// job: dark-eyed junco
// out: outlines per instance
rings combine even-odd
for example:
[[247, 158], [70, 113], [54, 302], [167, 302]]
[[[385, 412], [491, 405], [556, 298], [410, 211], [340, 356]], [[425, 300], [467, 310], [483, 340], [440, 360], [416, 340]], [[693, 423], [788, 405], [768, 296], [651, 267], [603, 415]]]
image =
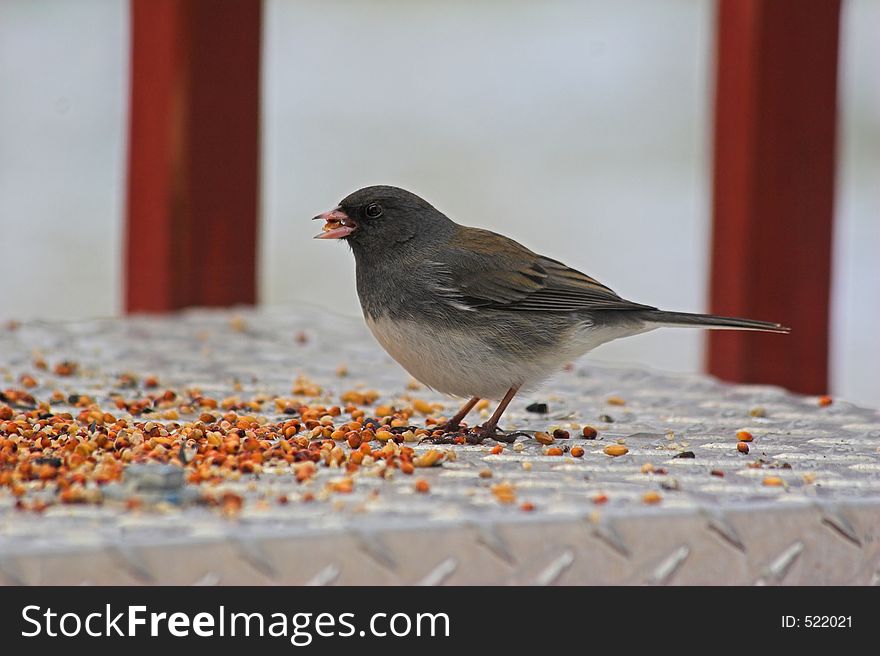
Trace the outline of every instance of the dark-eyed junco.
[[497, 437], [497, 422], [517, 391], [534, 387], [567, 363], [604, 343], [666, 326], [690, 326], [752, 330], [786, 333], [790, 329], [771, 322], [666, 311], [623, 299], [602, 283], [557, 261], [535, 253], [511, 239], [486, 230], [459, 225], [419, 197], [398, 187], [371, 186], [348, 195], [336, 208], [314, 218], [326, 221], [320, 239], [344, 239], [352, 248], [356, 262], [357, 289], [366, 323], [383, 348], [416, 379], [439, 392], [470, 399], [444, 428], [448, 430], [460, 430], [460, 423], [480, 398], [501, 400], [491, 418], [476, 431], [477, 438]]

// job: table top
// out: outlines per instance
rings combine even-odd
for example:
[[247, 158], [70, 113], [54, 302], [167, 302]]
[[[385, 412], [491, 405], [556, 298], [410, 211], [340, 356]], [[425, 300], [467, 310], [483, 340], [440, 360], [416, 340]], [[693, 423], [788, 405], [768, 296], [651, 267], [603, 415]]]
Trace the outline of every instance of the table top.
[[[11, 423], [30, 410], [31, 422], [68, 412], [98, 449], [83, 452], [86, 474], [62, 491], [53, 480], [18, 476], [0, 487], [0, 580], [9, 583], [202, 583], [354, 583], [877, 583], [880, 569], [880, 413], [839, 400], [799, 396], [774, 387], [724, 384], [705, 376], [596, 365], [583, 357], [536, 392], [515, 400], [501, 422], [504, 428], [530, 433], [513, 444], [427, 444], [410, 434], [402, 444], [371, 442], [373, 450], [387, 447], [396, 454], [347, 467], [354, 449], [337, 433], [337, 449], [302, 476], [304, 463], [271, 458], [280, 439], [263, 440], [264, 459], [199, 480], [194, 475], [207, 435], [184, 440], [184, 466], [174, 436], [207, 411], [196, 399], [216, 399], [215, 419], [231, 411], [277, 433], [308, 408], [340, 408], [340, 415], [320, 418], [333, 431], [352, 419], [345, 406], [375, 417], [382, 405], [406, 411], [400, 423], [421, 427], [435, 418], [452, 415], [460, 402], [419, 386], [379, 348], [360, 321], [308, 307], [283, 310], [195, 310], [162, 317], [141, 316], [73, 322], [28, 322], [0, 329], [0, 373]], [[100, 445], [100, 429], [87, 412], [96, 406], [135, 427], [166, 428], [172, 442], [149, 453], [141, 448], [129, 462], [113, 460], [122, 450]], [[71, 457], [60, 442], [17, 458]], [[404, 464], [431, 451], [438, 462], [407, 473]], [[291, 439], [323, 436], [303, 424]], [[473, 412], [473, 424], [492, 411], [491, 405]], [[0, 418], [0, 446], [11, 436]], [[595, 428], [595, 439], [584, 439], [583, 426]], [[5, 470], [19, 472], [10, 455]]]

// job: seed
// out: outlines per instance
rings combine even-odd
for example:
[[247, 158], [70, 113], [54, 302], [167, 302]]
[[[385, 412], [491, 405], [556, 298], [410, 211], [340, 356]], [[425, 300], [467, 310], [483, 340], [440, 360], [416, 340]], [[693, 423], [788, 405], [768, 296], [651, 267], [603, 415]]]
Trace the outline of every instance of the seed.
[[547, 445], [551, 444], [555, 441], [553, 437], [549, 434], [545, 432], [535, 432], [535, 438], [539, 443], [543, 445]]
[[591, 426], [584, 426], [582, 430], [583, 438], [591, 440], [596, 438], [598, 434], [597, 430]]
[[583, 457], [583, 456], [585, 452], [583, 448], [579, 446], [575, 446], [571, 448], [570, 454], [574, 457], [578, 458]]
[[605, 447], [603, 452], [607, 455], [614, 457], [625, 455], [628, 451], [628, 447], [618, 444], [613, 444]]
[[766, 417], [766, 411], [763, 406], [756, 406], [750, 410], [750, 416], [755, 417]]
[[400, 470], [403, 474], [410, 475], [414, 473], [414, 466], [412, 462], [406, 461], [402, 461], [399, 466]]
[[642, 496], [643, 503], [648, 504], [655, 504], [659, 503], [662, 499], [661, 495], [655, 491], [648, 491]]
[[784, 482], [782, 478], [773, 476], [768, 476], [763, 479], [763, 485], [768, 486], [783, 486]]
[[491, 478], [493, 474], [491, 470], [489, 469], [484, 469], [479, 472], [479, 477], [485, 479]]
[[724, 472], [720, 470], [713, 470], [709, 473], [713, 476], [724, 478]]
[[533, 466], [531, 462], [526, 461], [522, 463], [522, 466], [523, 470], [527, 471], [531, 471]]
[[426, 480], [422, 479], [418, 479], [415, 483], [415, 492], [424, 494], [430, 492], [430, 486]]
[[553, 437], [556, 439], [570, 439], [570, 433], [564, 429], [558, 428], [553, 431]]
[[434, 409], [431, 404], [426, 401], [419, 399], [413, 400], [413, 408], [418, 412], [424, 415], [428, 415], [433, 413]]
[[390, 431], [386, 430], [378, 430], [375, 435], [376, 439], [380, 441], [387, 441], [393, 439], [394, 435]]
[[508, 482], [503, 482], [492, 486], [491, 491], [498, 501], [505, 504], [512, 503], [515, 501], [515, 489], [513, 485]]
[[645, 474], [651, 473], [655, 470], [653, 465], [649, 463], [645, 463], [641, 468], [641, 472]]
[[432, 449], [412, 460], [415, 467], [431, 467], [440, 464], [443, 458], [443, 454], [439, 451]]
[[500, 444], [495, 446], [490, 450], [490, 454], [494, 455], [498, 455], [502, 453], [504, 449], [503, 448]]
[[525, 448], [524, 444], [522, 442], [518, 442], [514, 444], [513, 449], [516, 453], [521, 453]]
[[745, 442], [738, 442], [737, 447], [737, 449], [740, 453], [747, 454], [749, 453], [749, 445]]
[[753, 441], [753, 437], [751, 433], [745, 430], [741, 430], [736, 433], [737, 439], [742, 442], [749, 442]]
[[596, 495], [592, 498], [593, 503], [599, 505], [606, 503], [608, 501], [608, 497], [605, 493], [601, 493]]
[[618, 406], [622, 406], [626, 404], [626, 401], [621, 397], [615, 395], [608, 398], [606, 402], [610, 405]]
[[535, 507], [535, 505], [531, 502], [524, 502], [520, 505], [520, 509], [524, 511], [529, 512], [534, 511]]
[[361, 446], [362, 442], [362, 438], [360, 434], [355, 431], [350, 431], [346, 436], [346, 440], [348, 444], [351, 449], [356, 449]]
[[558, 447], [551, 447], [544, 450], [544, 455], [549, 456], [561, 456], [563, 453], [562, 449]]
[[72, 376], [76, 374], [78, 367], [77, 363], [70, 361], [63, 361], [56, 364], [54, 368], [54, 373], [59, 376]]
[[827, 407], [833, 403], [832, 396], [824, 395], [819, 398], [817, 402], [820, 407]]

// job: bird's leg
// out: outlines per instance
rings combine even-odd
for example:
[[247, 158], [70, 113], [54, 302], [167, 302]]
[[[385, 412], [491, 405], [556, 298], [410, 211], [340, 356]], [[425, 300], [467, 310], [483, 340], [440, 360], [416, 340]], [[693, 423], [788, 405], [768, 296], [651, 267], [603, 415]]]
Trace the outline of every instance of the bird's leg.
[[477, 397], [473, 397], [450, 419], [444, 424], [438, 425], [433, 429], [437, 430], [441, 430], [444, 432], [456, 432], [461, 430], [461, 422], [465, 417], [473, 408], [480, 399]]
[[515, 385], [509, 389], [501, 401], [488, 421], [477, 429], [475, 432], [476, 441], [480, 442], [486, 438], [491, 438], [497, 441], [513, 441], [513, 439], [507, 439], [497, 434], [497, 425], [500, 418], [518, 391], [519, 386]]

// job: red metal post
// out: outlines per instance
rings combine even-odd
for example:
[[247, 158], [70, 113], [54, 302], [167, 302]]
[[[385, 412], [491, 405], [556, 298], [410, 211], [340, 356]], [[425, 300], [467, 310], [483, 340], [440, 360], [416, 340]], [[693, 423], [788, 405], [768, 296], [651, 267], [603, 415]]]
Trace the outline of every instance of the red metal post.
[[131, 0], [131, 97], [128, 166], [125, 305], [127, 311], [161, 312], [192, 305], [221, 306], [256, 302], [256, 265], [258, 198], [260, 41], [262, 3], [258, 0]]
[[840, 0], [720, 0], [718, 17], [714, 161], [714, 221], [711, 280], [711, 308], [713, 313], [779, 321], [793, 328], [790, 336], [714, 331], [709, 337], [709, 372], [726, 380], [777, 384], [802, 393], [822, 393], [827, 390], [829, 313], [834, 179], [838, 43]]

